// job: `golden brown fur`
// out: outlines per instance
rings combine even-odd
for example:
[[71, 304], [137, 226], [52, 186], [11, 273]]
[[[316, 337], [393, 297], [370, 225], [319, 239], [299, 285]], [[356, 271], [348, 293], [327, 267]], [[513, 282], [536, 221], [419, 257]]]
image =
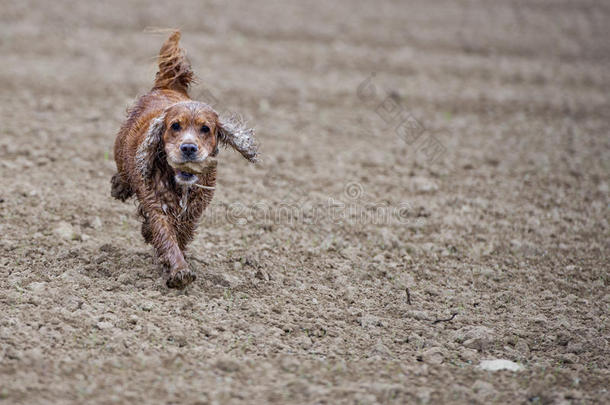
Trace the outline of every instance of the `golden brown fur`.
[[184, 257], [184, 251], [188, 243], [192, 241], [196, 227], [203, 212], [213, 197], [216, 173], [215, 165], [202, 176], [173, 169], [169, 163], [207, 163], [218, 153], [218, 143], [231, 146], [249, 160], [255, 161], [257, 157], [257, 147], [253, 137], [253, 131], [234, 120], [221, 120], [216, 112], [207, 104], [191, 100], [188, 94], [189, 85], [193, 80], [193, 73], [184, 51], [179, 46], [180, 33], [176, 30], [163, 45], [159, 55], [159, 68], [152, 90], [137, 100], [135, 106], [128, 110], [128, 117], [120, 129], [113, 149], [118, 172], [112, 177], [112, 196], [123, 202], [135, 194], [139, 202], [139, 213], [143, 220], [141, 232], [146, 242], [154, 246], [158, 260], [168, 272], [167, 286], [171, 288], [183, 288], [197, 278], [188, 266]]

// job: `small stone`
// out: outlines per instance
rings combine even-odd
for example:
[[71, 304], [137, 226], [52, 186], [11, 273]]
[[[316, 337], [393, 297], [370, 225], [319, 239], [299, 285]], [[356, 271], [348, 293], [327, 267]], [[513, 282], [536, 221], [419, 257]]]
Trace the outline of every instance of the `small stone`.
[[56, 235], [62, 239], [67, 240], [73, 240], [77, 238], [77, 235], [72, 226], [72, 225], [64, 221], [60, 221], [53, 231], [55, 235]]
[[148, 301], [144, 301], [141, 305], [141, 309], [144, 311], [149, 312], [153, 310], [154, 305], [152, 302]]
[[463, 342], [464, 346], [471, 349], [475, 349], [480, 351], [484, 350], [492, 345], [494, 341], [494, 331], [490, 328], [482, 326], [477, 326], [464, 330], [459, 330], [455, 336], [455, 340], [459, 342]]
[[444, 359], [444, 355], [443, 350], [439, 347], [432, 347], [422, 352], [421, 357], [424, 362], [430, 364], [434, 364], [438, 365], [443, 363]]
[[523, 369], [523, 366], [509, 360], [501, 359], [494, 359], [492, 360], [484, 360], [480, 362], [479, 368], [489, 371], [499, 371], [504, 370], [515, 371], [519, 371]]
[[465, 347], [477, 350], [482, 350], [483, 344], [481, 340], [476, 338], [472, 338], [474, 339], [469, 339], [467, 340], [463, 343]]
[[461, 359], [471, 364], [475, 362], [478, 358], [477, 351], [472, 349], [465, 348], [461, 348], [459, 351], [459, 355]]
[[96, 323], [97, 328], [101, 330], [111, 329], [114, 325], [110, 322], [103, 321]]

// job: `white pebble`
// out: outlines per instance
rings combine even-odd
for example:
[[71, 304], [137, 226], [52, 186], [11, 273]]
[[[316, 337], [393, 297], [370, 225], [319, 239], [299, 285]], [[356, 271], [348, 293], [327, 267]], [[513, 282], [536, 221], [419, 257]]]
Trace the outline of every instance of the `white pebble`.
[[480, 362], [479, 368], [490, 371], [498, 371], [503, 370], [516, 371], [521, 371], [524, 367], [512, 361], [503, 359], [495, 359], [493, 360], [484, 360]]

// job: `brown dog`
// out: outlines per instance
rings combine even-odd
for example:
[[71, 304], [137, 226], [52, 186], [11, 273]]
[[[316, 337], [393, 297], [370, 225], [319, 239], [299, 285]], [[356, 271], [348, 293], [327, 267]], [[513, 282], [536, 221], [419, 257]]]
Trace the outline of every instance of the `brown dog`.
[[159, 55], [159, 70], [152, 90], [140, 98], [128, 112], [128, 117], [120, 129], [115, 142], [114, 150], [117, 172], [112, 178], [111, 196], [123, 201], [135, 194], [139, 202], [139, 213], [143, 220], [141, 231], [146, 242], [154, 246], [158, 260], [167, 272], [167, 286], [171, 288], [184, 288], [197, 277], [188, 267], [183, 254], [187, 244], [191, 241], [201, 215], [213, 197], [216, 175], [216, 159], [219, 145], [229, 145], [251, 161], [257, 161], [257, 146], [253, 136], [255, 132], [234, 119], [222, 120], [210, 106], [204, 103], [191, 100], [188, 95], [188, 88], [193, 79], [193, 73], [184, 51], [179, 47], [180, 31], [175, 31], [163, 45]]

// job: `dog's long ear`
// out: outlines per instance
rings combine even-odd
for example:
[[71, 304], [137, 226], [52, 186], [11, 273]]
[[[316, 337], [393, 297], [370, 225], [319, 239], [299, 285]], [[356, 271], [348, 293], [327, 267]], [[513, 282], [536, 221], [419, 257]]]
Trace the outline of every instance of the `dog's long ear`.
[[220, 143], [226, 146], [230, 146], [238, 152], [245, 158], [251, 162], [258, 162], [258, 143], [254, 137], [255, 133], [254, 128], [248, 128], [239, 116], [232, 116], [227, 118], [220, 118], [217, 133], [218, 139]]
[[143, 141], [138, 148], [136, 156], [136, 166], [141, 175], [144, 179], [148, 179], [151, 177], [155, 161], [159, 156], [162, 151], [161, 143], [163, 134], [165, 130], [165, 114], [162, 114], [150, 122], [149, 128]]

